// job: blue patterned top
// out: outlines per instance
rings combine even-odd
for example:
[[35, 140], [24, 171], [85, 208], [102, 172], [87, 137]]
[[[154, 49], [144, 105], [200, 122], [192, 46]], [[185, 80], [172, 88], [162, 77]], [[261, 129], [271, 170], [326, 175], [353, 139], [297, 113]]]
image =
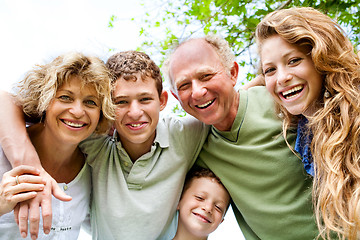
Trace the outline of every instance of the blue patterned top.
[[304, 167], [307, 173], [313, 176], [314, 176], [314, 169], [313, 158], [311, 152], [311, 145], [312, 135], [310, 131], [308, 130], [307, 126], [308, 120], [304, 117], [302, 117], [299, 122], [298, 124], [297, 131], [297, 136], [294, 149], [299, 153], [302, 158], [302, 161], [304, 165]]

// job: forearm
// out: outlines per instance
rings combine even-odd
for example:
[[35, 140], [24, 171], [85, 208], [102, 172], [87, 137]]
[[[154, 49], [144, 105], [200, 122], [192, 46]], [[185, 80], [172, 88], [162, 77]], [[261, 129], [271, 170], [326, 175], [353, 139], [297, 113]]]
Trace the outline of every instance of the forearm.
[[38, 168], [41, 168], [41, 164], [35, 149], [32, 144], [29, 138], [27, 133], [25, 124], [24, 115], [21, 108], [15, 104], [13, 98], [6, 92], [0, 91], [0, 102], [2, 103], [2, 107], [0, 110], [0, 144], [5, 154], [13, 167], [21, 165], [31, 165]]

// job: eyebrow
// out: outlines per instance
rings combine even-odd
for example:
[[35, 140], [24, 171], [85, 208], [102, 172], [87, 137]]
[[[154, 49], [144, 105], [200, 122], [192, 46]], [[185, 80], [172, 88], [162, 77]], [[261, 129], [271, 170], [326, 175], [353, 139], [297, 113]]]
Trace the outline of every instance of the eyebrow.
[[[148, 96], [152, 96], [157, 94], [158, 93], [148, 92], [142, 92], [136, 95], [137, 97]], [[121, 95], [121, 94], [116, 96], [112, 99], [127, 98], [129, 97], [129, 95]]]
[[[61, 89], [56, 91], [58, 92], [56, 93], [61, 92], [67, 93], [71, 95], [75, 95], [75, 93], [69, 90], [65, 89]], [[84, 96], [87, 98], [94, 98], [98, 100], [100, 99], [99, 96], [98, 96], [92, 94]]]
[[[215, 68], [207, 67], [202, 67], [204, 68], [197, 69], [194, 75], [201, 75], [205, 73], [211, 72], [212, 73], [217, 72], [217, 71], [213, 69]], [[188, 77], [186, 76], [183, 77], [178, 79], [175, 79], [175, 82], [179, 82], [176, 85], [183, 82], [188, 80]]]

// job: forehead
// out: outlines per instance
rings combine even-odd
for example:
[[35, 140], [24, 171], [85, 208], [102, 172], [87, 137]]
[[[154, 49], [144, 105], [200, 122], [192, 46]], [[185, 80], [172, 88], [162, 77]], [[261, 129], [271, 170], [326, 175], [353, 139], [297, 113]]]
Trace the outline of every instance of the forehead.
[[91, 83], [87, 83], [84, 79], [79, 76], [75, 75], [71, 75], [67, 80], [68, 81], [64, 81], [62, 85], [58, 87], [57, 91], [63, 90], [67, 90], [76, 93], [84, 94], [85, 93], [90, 93], [93, 95], [97, 96], [98, 94], [96, 90], [95, 85]]
[[[278, 35], [274, 35], [264, 40], [262, 46], [261, 51], [261, 55], [262, 59], [266, 59], [270, 57], [276, 56], [280, 57], [280, 58], [292, 53], [293, 52], [300, 52], [304, 54], [306, 54], [310, 52], [311, 48], [310, 46], [304, 45], [300, 46], [296, 44], [290, 43], [288, 42], [280, 36]], [[278, 51], [274, 51], [274, 49], [278, 49]]]
[[155, 79], [154, 79], [150, 77], [146, 77], [142, 78], [140, 74], [133, 75], [137, 78], [125, 79], [121, 77], [116, 80], [113, 93], [114, 97], [118, 96], [119, 95], [130, 95], [144, 93], [153, 94], [157, 94], [156, 82]]
[[185, 70], [191, 71], [195, 71], [205, 67], [213, 67], [221, 65], [221, 61], [214, 48], [208, 43], [203, 39], [195, 39], [189, 41], [178, 47], [171, 57], [170, 64], [170, 75], [177, 75]]
[[207, 177], [203, 177], [199, 178], [193, 178], [187, 191], [191, 193], [192, 192], [202, 192], [210, 194], [215, 197], [226, 202], [228, 202], [230, 198], [227, 192], [223, 186], [219, 183], [218, 183], [216, 179], [211, 178]]

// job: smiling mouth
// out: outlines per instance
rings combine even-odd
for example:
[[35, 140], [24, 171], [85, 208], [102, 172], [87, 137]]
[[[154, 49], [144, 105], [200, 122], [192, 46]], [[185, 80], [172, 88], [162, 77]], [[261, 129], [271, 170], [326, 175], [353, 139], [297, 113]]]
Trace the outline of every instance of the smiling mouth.
[[142, 126], [146, 124], [145, 122], [143, 123], [131, 123], [125, 124], [131, 129], [138, 129], [142, 127]]
[[199, 105], [195, 105], [196, 107], [200, 109], [204, 109], [211, 105], [215, 100], [214, 98], [213, 100], [211, 100], [203, 104]]
[[194, 215], [200, 218], [206, 222], [211, 223], [211, 221], [205, 217], [200, 214], [196, 213], [193, 213]]
[[280, 93], [283, 97], [284, 98], [287, 100], [291, 99], [295, 97], [300, 94], [301, 90], [302, 91], [304, 87], [304, 85], [298, 85], [291, 89]]
[[61, 120], [62, 122], [68, 126], [75, 128], [81, 128], [85, 126], [86, 125], [88, 124], [82, 123], [77, 123], [65, 120]]

